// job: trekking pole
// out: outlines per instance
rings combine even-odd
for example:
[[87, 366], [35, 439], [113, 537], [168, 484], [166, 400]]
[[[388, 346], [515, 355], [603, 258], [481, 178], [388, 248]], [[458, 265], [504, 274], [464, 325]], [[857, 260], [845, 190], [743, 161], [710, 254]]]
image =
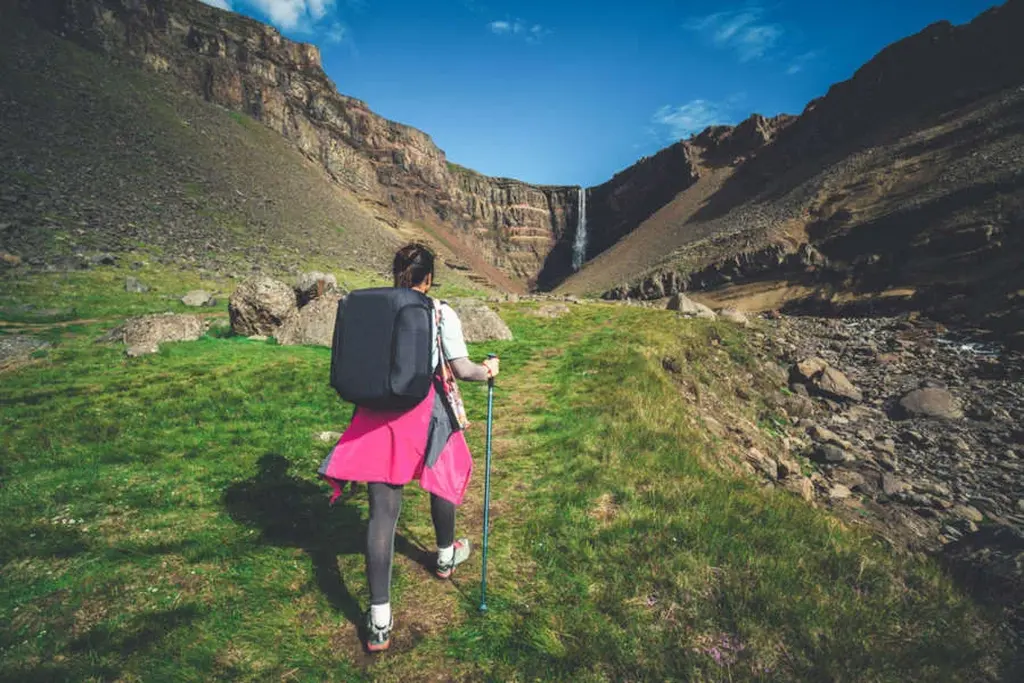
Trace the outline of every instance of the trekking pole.
[[[492, 430], [493, 416], [494, 378], [490, 377], [488, 381], [488, 391], [486, 437], [485, 482], [483, 522], [482, 561], [481, 599], [479, 610], [483, 613], [487, 612], [486, 597], [486, 589], [488, 542], [489, 520], [490, 488], [490, 477], [492, 446]], [[494, 354], [489, 354], [487, 358], [492, 359], [498, 357]]]

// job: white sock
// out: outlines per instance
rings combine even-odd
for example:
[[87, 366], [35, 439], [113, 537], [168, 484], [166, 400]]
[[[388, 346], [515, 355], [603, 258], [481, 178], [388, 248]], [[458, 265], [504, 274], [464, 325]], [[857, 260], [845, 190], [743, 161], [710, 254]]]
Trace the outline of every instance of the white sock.
[[438, 562], [441, 564], [445, 564], [449, 563], [453, 560], [454, 554], [454, 544], [447, 547], [438, 549]]
[[382, 605], [371, 605], [370, 609], [371, 613], [371, 618], [374, 624], [379, 627], [385, 627], [389, 625], [391, 621], [391, 607], [389, 602]]

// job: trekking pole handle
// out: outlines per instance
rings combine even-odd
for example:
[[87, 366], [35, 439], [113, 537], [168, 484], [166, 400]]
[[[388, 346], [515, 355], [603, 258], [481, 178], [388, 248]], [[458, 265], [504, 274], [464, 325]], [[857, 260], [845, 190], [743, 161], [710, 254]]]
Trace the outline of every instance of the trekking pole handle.
[[[487, 356], [487, 360], [493, 359], [497, 359], [499, 355], [490, 352]], [[492, 376], [488, 378], [488, 382], [489, 386], [493, 387], [494, 383], [494, 377]]]

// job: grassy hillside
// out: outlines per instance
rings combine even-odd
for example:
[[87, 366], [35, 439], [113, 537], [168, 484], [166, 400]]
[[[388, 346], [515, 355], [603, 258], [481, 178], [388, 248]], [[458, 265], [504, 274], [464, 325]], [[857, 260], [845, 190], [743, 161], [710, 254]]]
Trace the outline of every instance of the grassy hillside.
[[[0, 23], [0, 119], [0, 250], [16, 255], [23, 263], [68, 268], [82, 261], [74, 254], [106, 251], [131, 254], [122, 261], [140, 260], [185, 266], [219, 282], [228, 274], [244, 275], [254, 269], [283, 274], [311, 267], [368, 278], [387, 272], [394, 248], [405, 240], [425, 237], [420, 230], [396, 222], [385, 206], [366, 204], [331, 181], [325, 172], [277, 134], [245, 116], [218, 108], [179, 90], [170, 79], [117, 64], [44, 31], [6, 9]], [[461, 274], [445, 272], [446, 281], [479, 290]]]
[[[110, 324], [82, 323], [41, 332], [56, 345], [0, 381], [0, 534], [0, 680], [402, 680], [977, 681], [997, 678], [1007, 653], [993, 625], [930, 561], [893, 555], [878, 542], [786, 492], [769, 490], [735, 471], [731, 455], [739, 445], [710, 436], [702, 426], [702, 410], [711, 410], [769, 453], [778, 443], [778, 425], [763, 420], [762, 396], [777, 389], [777, 372], [760, 361], [738, 327], [678, 319], [669, 312], [581, 304], [560, 320], [535, 317], [533, 303], [503, 307], [517, 341], [474, 347], [472, 353], [499, 352], [505, 361], [497, 395], [488, 616], [477, 614], [480, 557], [474, 556], [449, 585], [429, 573], [433, 538], [425, 494], [410, 486], [399, 525], [394, 587], [397, 627], [393, 652], [372, 659], [362, 654], [355, 624], [367, 602], [362, 550], [367, 511], [364, 490], [333, 510], [314, 472], [328, 447], [313, 438], [321, 430], [341, 430], [350, 412], [326, 385], [327, 349], [278, 346], [214, 334], [194, 343], [166, 344], [158, 355], [126, 360], [120, 347], [93, 342]], [[458, 521], [460, 531], [480, 541], [484, 394], [481, 386], [466, 386], [477, 471]], [[47, 305], [35, 288], [20, 293], [22, 304]], [[662, 369], [666, 357], [682, 360], [675, 374]]]

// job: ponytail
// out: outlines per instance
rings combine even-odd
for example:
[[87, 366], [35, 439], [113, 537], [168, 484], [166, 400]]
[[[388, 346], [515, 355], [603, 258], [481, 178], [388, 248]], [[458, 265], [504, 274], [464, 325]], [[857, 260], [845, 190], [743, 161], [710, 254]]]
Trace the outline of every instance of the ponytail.
[[419, 243], [412, 243], [399, 250], [395, 255], [392, 268], [395, 287], [401, 287], [410, 288], [422, 284], [428, 276], [433, 276], [435, 257], [428, 247]]

